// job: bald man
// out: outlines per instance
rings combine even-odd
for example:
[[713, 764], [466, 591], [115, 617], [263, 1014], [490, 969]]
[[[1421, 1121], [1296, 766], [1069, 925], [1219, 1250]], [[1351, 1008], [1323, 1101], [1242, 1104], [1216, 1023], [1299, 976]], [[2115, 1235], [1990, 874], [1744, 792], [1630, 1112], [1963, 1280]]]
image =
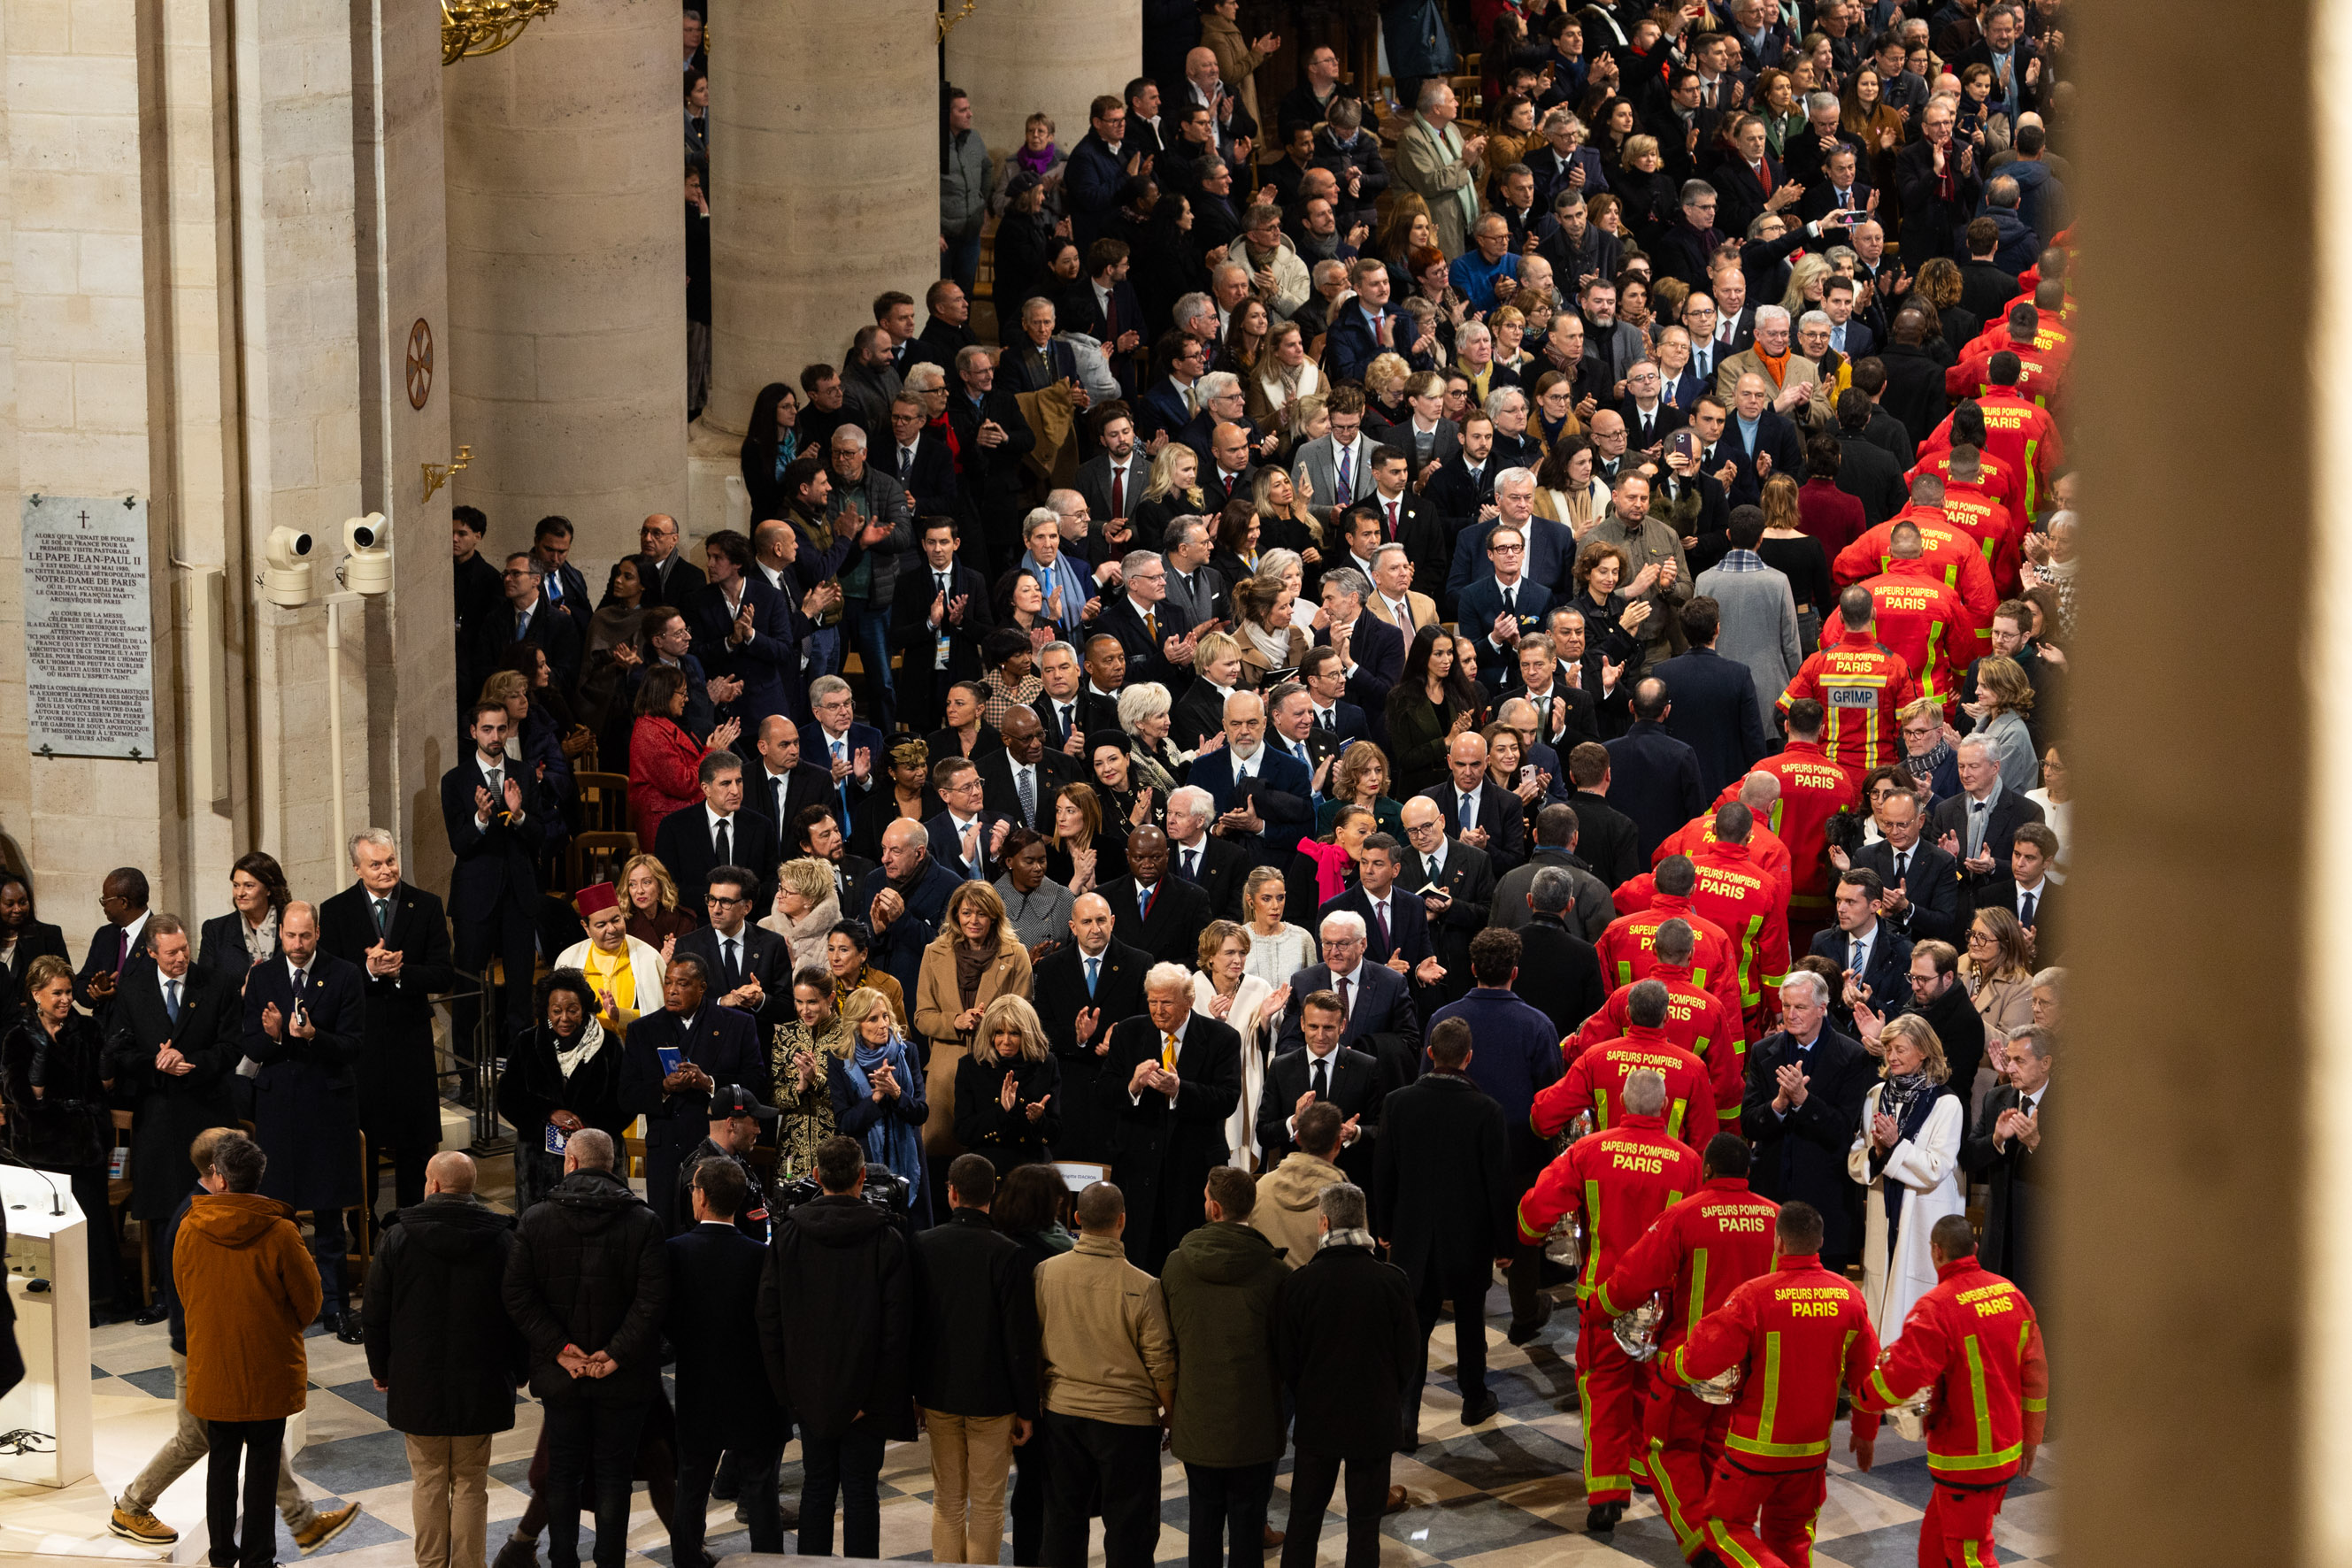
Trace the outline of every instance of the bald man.
[[1222, 742], [1194, 762], [1188, 782], [1209, 792], [1218, 815], [1212, 831], [1243, 847], [1253, 864], [1287, 868], [1301, 839], [1311, 829], [1313, 786], [1309, 771], [1292, 755], [1266, 745], [1264, 701], [1254, 692], [1240, 689], [1225, 699]]
[[682, 536], [676, 518], [664, 514], [651, 514], [645, 519], [640, 531], [640, 552], [634, 558], [645, 595], [643, 604], [676, 605], [707, 583], [704, 572], [688, 559], [688, 552], [681, 549]]
[[1096, 1110], [1094, 1090], [1113, 1025], [1144, 1011], [1143, 980], [1153, 956], [1142, 948], [1118, 938], [1113, 907], [1104, 895], [1089, 892], [1074, 900], [1066, 942], [1034, 965], [1032, 994], [1062, 1074], [1061, 1135], [1053, 1145], [1057, 1157], [1100, 1161], [1108, 1158], [1106, 1130]]

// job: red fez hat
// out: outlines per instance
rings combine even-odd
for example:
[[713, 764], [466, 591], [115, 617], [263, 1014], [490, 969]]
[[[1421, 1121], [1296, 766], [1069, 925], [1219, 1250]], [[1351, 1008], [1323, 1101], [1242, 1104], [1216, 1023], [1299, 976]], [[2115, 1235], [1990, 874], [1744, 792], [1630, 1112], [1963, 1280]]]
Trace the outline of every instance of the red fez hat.
[[619, 899], [614, 884], [604, 883], [582, 888], [577, 894], [575, 900], [578, 912], [583, 921], [602, 912], [619, 908]]

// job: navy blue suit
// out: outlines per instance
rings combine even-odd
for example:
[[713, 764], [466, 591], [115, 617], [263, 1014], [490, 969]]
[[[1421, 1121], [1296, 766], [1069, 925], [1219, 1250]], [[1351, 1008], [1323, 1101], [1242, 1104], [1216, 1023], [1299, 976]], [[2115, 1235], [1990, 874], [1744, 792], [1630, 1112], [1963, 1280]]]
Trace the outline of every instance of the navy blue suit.
[[[1577, 548], [1573, 533], [1562, 523], [1548, 518], [1531, 517], [1528, 525], [1528, 551], [1523, 559], [1522, 580], [1559, 593], [1571, 582], [1571, 570]], [[1486, 553], [1486, 538], [1496, 525], [1495, 520], [1465, 526], [1455, 540], [1441, 609], [1457, 608], [1461, 595], [1479, 579], [1491, 576], [1492, 568]]]
[[[1341, 1044], [1371, 1056], [1381, 1064], [1384, 1087], [1391, 1089], [1413, 1081], [1418, 1075], [1423, 1039], [1421, 1021], [1404, 977], [1366, 957], [1349, 978], [1350, 989]], [[1339, 990], [1328, 963], [1320, 963], [1300, 970], [1289, 979], [1292, 994], [1278, 1026], [1276, 1056], [1306, 1049], [1300, 1013], [1304, 999], [1317, 992]]]
[[[1346, 678], [1345, 694], [1367, 717], [1373, 740], [1385, 748], [1388, 743], [1385, 721], [1388, 694], [1403, 674], [1406, 639], [1399, 630], [1368, 613], [1358, 616], [1350, 636], [1349, 651], [1356, 667]], [[1316, 633], [1316, 647], [1331, 646], [1328, 628]]]
[[1457, 1016], [1472, 1026], [1476, 1045], [1465, 1071], [1502, 1109], [1510, 1131], [1509, 1172], [1522, 1185], [1542, 1168], [1549, 1154], [1546, 1143], [1535, 1136], [1530, 1121], [1533, 1098], [1562, 1074], [1557, 1027], [1549, 1016], [1507, 989], [1477, 985], [1460, 1000], [1437, 1010], [1431, 1017], [1431, 1026]]
[[[1474, 827], [1485, 831], [1488, 838], [1484, 849], [1497, 878], [1522, 863], [1528, 850], [1524, 805], [1514, 794], [1497, 788], [1490, 779], [1482, 778], [1478, 793]], [[1462, 830], [1460, 793], [1450, 778], [1420, 793], [1437, 805], [1445, 823], [1447, 837], [1459, 840]]]
[[685, 1061], [701, 1068], [719, 1088], [739, 1083], [763, 1100], [771, 1098], [770, 1076], [751, 1016], [718, 1005], [713, 984], [690, 1022], [665, 1009], [644, 1015], [627, 1027], [620, 1085], [624, 1112], [646, 1117], [647, 1198], [669, 1234], [682, 1225], [676, 1212], [678, 1169], [683, 1157], [707, 1134], [710, 1095], [698, 1090], [664, 1093], [660, 1049], [678, 1048]]
[[[887, 742], [881, 732], [871, 725], [854, 721], [843, 735], [844, 757], [852, 764], [852, 772], [830, 791], [829, 805], [835, 811], [845, 838], [852, 832], [851, 815], [856, 803], [874, 788], [874, 781], [885, 776], [887, 765]], [[803, 725], [801, 730], [803, 765], [813, 765], [831, 775], [833, 738], [819, 725]], [[865, 790], [860, 788], [855, 771], [856, 755], [862, 750], [869, 752], [870, 765]], [[779, 837], [790, 831], [790, 823], [778, 824]]]
[[[1868, 1005], [1886, 1016], [1910, 1000], [1907, 979], [1914, 943], [1883, 921], [1876, 927], [1861, 982], [1869, 988]], [[1850, 937], [1841, 929], [1833, 926], [1817, 933], [1811, 943], [1810, 953], [1827, 958], [1843, 969], [1850, 963]], [[1853, 1012], [1843, 1001], [1841, 987], [1833, 987], [1830, 1016], [1839, 1033], [1853, 1034]]]
[[[907, 998], [917, 993], [923, 951], [936, 937], [950, 894], [965, 879], [956, 868], [929, 856], [911, 891], [901, 892], [906, 910], [874, 936], [869, 961], [897, 979]], [[891, 882], [887, 868], [878, 867], [867, 873], [857, 892], [855, 910], [845, 910], [845, 915], [866, 921], [874, 896]]]
[[1410, 967], [1436, 953], [1421, 897], [1407, 890], [1402, 881], [1391, 889], [1389, 900], [1389, 937], [1383, 938], [1371, 896], [1357, 886], [1321, 904], [1314, 927], [1319, 933], [1322, 919], [1335, 912], [1352, 912], [1363, 919], [1367, 933], [1367, 961], [1384, 967], [1391, 955], [1402, 954]]
[[950, 813], [943, 811], [927, 819], [924, 825], [929, 840], [929, 851], [935, 861], [957, 874], [960, 879], [993, 881], [1003, 869], [1002, 861], [989, 853], [989, 842], [998, 821], [1011, 820], [1004, 814], [984, 809], [978, 815], [980, 866], [976, 871], [962, 858], [962, 848]]
[[740, 718], [744, 733], [753, 739], [765, 718], [789, 712], [787, 687], [799, 677], [798, 647], [793, 629], [792, 607], [759, 572], [752, 572], [744, 579], [744, 602], [753, 605], [752, 637], [739, 647], [728, 643], [734, 618], [719, 585], [709, 584], [695, 592], [682, 608], [692, 636], [692, 650], [708, 678], [740, 678], [744, 690], [723, 715]]
[[1693, 647], [1689, 652], [1663, 661], [1649, 671], [1666, 684], [1671, 706], [1664, 725], [1668, 734], [1689, 744], [1697, 755], [1700, 784], [1710, 798], [1740, 776], [1769, 749], [1762, 726], [1753, 675], [1744, 663], [1721, 657], [1711, 647]]
[[[698, 910], [706, 891], [709, 874], [723, 862], [718, 858], [707, 807], [699, 805], [667, 814], [656, 831], [653, 851], [670, 873], [683, 899]], [[730, 819], [730, 859], [724, 862], [749, 872], [761, 884], [751, 893], [763, 910], [773, 892], [773, 879], [780, 855], [777, 825], [749, 804]]]
[[[1194, 417], [1181, 392], [1171, 380], [1163, 376], [1143, 392], [1134, 405], [1139, 443], [1147, 443], [1164, 429], [1171, 437]], [[1139, 497], [1128, 497], [1130, 508], [1139, 503]]]
[[[1491, 574], [1473, 582], [1458, 597], [1456, 618], [1459, 629], [1504, 662], [1507, 668], [1516, 668], [1516, 649], [1494, 642], [1494, 622], [1503, 608], [1503, 589]], [[1525, 576], [1515, 586], [1515, 616], [1521, 636], [1543, 630], [1553, 596], [1542, 584]]]
[[[1756, 450], [1770, 454], [1773, 473], [1798, 476], [1803, 473], [1803, 449], [1792, 423], [1768, 406], [1758, 418]], [[1727, 491], [1727, 503], [1732, 506], [1759, 504], [1762, 481], [1757, 471], [1754, 454], [1743, 443], [1741, 427], [1736, 413], [1729, 418], [1717, 449], [1722, 457], [1727, 457], [1737, 470]]]
[[[1332, 380], [1361, 380], [1368, 365], [1384, 350], [1381, 348], [1360, 305], [1352, 301], [1339, 310], [1328, 327], [1324, 362]], [[1386, 312], [1392, 325], [1391, 336], [1395, 351], [1417, 372], [1434, 368], [1430, 346], [1412, 316], [1391, 304]]]
[[1697, 752], [1654, 721], [1636, 721], [1624, 735], [1604, 742], [1611, 756], [1610, 804], [1635, 823], [1641, 863], [1647, 865], [1658, 844], [1706, 809], [1714, 795], [1701, 785]]
[[[1243, 845], [1256, 865], [1287, 867], [1300, 840], [1313, 829], [1312, 775], [1292, 754], [1262, 745], [1251, 794], [1263, 824], [1258, 845]], [[1193, 762], [1187, 782], [1209, 792], [1219, 815], [1238, 805], [1241, 794], [1235, 784], [1231, 748], [1226, 745]]]
[[[299, 1005], [317, 1033], [310, 1039], [297, 1038], [292, 1028], [297, 1000], [289, 965], [282, 956], [253, 968], [245, 984], [242, 1053], [262, 1066], [254, 1089], [256, 1139], [268, 1158], [261, 1194], [314, 1213], [312, 1245], [329, 1313], [343, 1310], [344, 1207], [361, 1202], [361, 1135], [354, 1065], [365, 1040], [365, 1005], [360, 968], [320, 952], [309, 964]], [[263, 1026], [264, 1010], [274, 1004], [281, 1018], [280, 1037], [273, 1041]]]
[[[496, 803], [487, 826], [476, 826], [476, 791], [487, 783], [475, 752], [443, 775], [440, 791], [445, 830], [455, 858], [446, 904], [454, 931], [453, 959], [458, 969], [470, 974], [485, 973], [489, 957], [499, 956], [505, 968], [505, 1035], [509, 1037], [530, 1027], [530, 981], [535, 966], [535, 921], [541, 895], [536, 859], [556, 820], [532, 783], [523, 782], [524, 820], [519, 826], [502, 818], [503, 802]], [[473, 1060], [474, 1034], [480, 1009], [478, 998], [451, 1003], [453, 1051], [461, 1063]]]

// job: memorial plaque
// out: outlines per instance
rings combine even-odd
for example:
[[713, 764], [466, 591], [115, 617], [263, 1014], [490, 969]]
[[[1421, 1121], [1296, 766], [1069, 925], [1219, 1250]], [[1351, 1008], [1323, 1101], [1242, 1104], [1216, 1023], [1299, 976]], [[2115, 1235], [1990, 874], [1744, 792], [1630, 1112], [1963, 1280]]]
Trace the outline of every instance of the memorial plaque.
[[147, 501], [134, 497], [68, 498], [32, 494], [23, 505], [23, 560], [29, 750], [42, 756], [88, 756], [152, 760], [155, 753]]

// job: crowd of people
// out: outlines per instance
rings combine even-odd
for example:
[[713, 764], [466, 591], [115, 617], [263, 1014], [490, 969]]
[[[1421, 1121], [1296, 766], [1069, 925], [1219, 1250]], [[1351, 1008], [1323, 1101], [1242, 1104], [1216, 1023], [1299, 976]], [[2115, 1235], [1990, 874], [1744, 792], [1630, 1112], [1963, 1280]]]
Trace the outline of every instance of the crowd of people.
[[[1112, 1568], [1151, 1561], [1162, 1431], [1186, 1470], [1195, 1565], [1271, 1549], [1305, 1568], [1342, 1468], [1350, 1568], [1368, 1568], [1449, 1312], [1465, 1425], [1488, 1421], [1484, 1300], [1499, 1269], [1520, 1344], [1571, 1299], [1590, 1531], [1650, 1492], [1694, 1563], [1801, 1562], [1840, 1410], [1865, 1467], [1881, 1412], [1925, 1435], [1935, 1482], [1921, 1560], [1975, 1563], [2043, 1429], [2038, 1145], [2061, 1018], [2069, 795], [2063, 755], [2078, 498], [2063, 445], [2075, 316], [2063, 143], [2071, 99], [2059, 0], [1389, 4], [1379, 37], [1393, 95], [1371, 90], [1366, 38], [1290, 43], [1208, 0], [1147, 17], [1146, 74], [1102, 94], [1066, 153], [1045, 114], [999, 159], [945, 90], [940, 282], [877, 297], [843, 355], [761, 391], [740, 457], [753, 525], [688, 540], [662, 514], [592, 590], [559, 515], [500, 558], [479, 510], [453, 515], [461, 761], [440, 782], [446, 897], [406, 882], [392, 834], [352, 838], [350, 887], [310, 904], [260, 851], [236, 862], [228, 911], [194, 931], [120, 868], [79, 968], [19, 877], [0, 882], [7, 1144], [106, 1214], [112, 1110], [131, 1110], [128, 1168], [151, 1290], [92, 1226], [93, 1302], [172, 1328], [184, 1370], [180, 1435], [117, 1502], [116, 1533], [168, 1542], [154, 1499], [209, 1447], [214, 1562], [236, 1556], [240, 1456], [249, 1568], [280, 1505], [308, 1549], [351, 1520], [303, 1513], [277, 1451], [309, 1322], [363, 1343], [416, 1471], [419, 1562], [480, 1563], [488, 1453], [525, 1385], [544, 1405], [531, 1505], [498, 1563], [576, 1564], [581, 1510], [617, 1565], [633, 1474], [649, 1479], [678, 1563], [698, 1561], [710, 1498], [740, 1498], [753, 1548], [875, 1556], [884, 1444], [928, 1436], [939, 1559], [1035, 1563], [1078, 1568], [1095, 1514]], [[483, 1202], [473, 1160], [438, 1150], [443, 1092], [512, 1128], [512, 1216]], [[688, 155], [709, 157], [699, 18], [688, 13]], [[1295, 1452], [1287, 1538], [1268, 1518], [1284, 1452]], [[366, 1278], [346, 1277], [353, 1215], [373, 1238]], [[792, 1440], [805, 1478], [794, 1509], [773, 1480]], [[620, 774], [631, 847], [611, 853]]]

